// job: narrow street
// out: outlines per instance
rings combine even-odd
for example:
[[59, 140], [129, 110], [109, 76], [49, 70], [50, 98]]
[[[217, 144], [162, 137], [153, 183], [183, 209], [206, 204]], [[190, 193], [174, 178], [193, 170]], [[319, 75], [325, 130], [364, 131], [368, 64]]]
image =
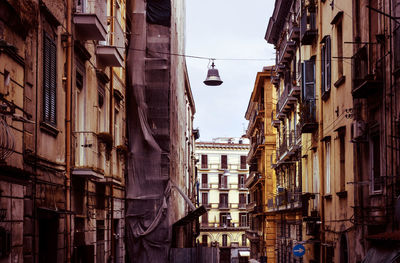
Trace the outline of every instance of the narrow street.
[[400, 0], [256, 0], [245, 2], [237, 0], [0, 0], [0, 263], [272, 263], [400, 263]]

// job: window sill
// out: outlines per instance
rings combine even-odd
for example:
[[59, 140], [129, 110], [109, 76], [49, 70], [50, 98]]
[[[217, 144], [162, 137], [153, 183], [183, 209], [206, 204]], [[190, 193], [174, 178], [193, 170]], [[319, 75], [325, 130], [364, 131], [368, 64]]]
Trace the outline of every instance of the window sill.
[[322, 97], [321, 95], [322, 100], [326, 101], [327, 100], [329, 99], [330, 95], [330, 89], [322, 93]]
[[338, 88], [345, 83], [346, 78], [343, 74], [334, 84], [335, 87]]
[[346, 198], [347, 196], [347, 191], [339, 191], [341, 192], [336, 192], [336, 195], [340, 198]]
[[327, 194], [322, 197], [327, 200], [332, 200], [332, 195], [331, 194]]
[[54, 137], [58, 137], [57, 136], [59, 132], [59, 130], [57, 128], [50, 124], [45, 122], [40, 122], [40, 128], [43, 132], [47, 133], [52, 136]]

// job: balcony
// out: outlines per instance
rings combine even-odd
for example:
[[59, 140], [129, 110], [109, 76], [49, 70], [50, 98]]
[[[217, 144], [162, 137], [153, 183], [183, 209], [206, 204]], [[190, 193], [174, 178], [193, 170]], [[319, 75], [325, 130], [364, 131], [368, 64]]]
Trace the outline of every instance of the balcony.
[[200, 185], [200, 189], [205, 190], [210, 189], [210, 185], [207, 183], [201, 183]]
[[238, 209], [245, 210], [247, 209], [247, 204], [245, 203], [239, 203], [238, 205]]
[[272, 84], [276, 86], [279, 86], [280, 82], [280, 79], [279, 75], [274, 75], [273, 77], [272, 75], [271, 82]]
[[77, 33], [78, 39], [85, 40], [92, 40], [105, 41], [107, 36], [107, 32], [105, 28], [104, 23], [100, 19], [97, 14], [93, 13], [75, 13], [73, 17], [73, 22], [75, 26]]
[[98, 138], [96, 133], [92, 132], [74, 132], [75, 158], [74, 163], [74, 167], [72, 174], [76, 175], [83, 176], [94, 179], [104, 179], [104, 172], [109, 164], [106, 159], [106, 146]]
[[278, 149], [277, 150], [278, 154], [277, 155], [277, 160], [283, 160], [287, 156], [288, 148], [288, 135], [286, 131], [287, 130], [284, 130], [282, 135], [282, 139]]
[[110, 32], [107, 39], [106, 43], [97, 46], [96, 51], [97, 58], [101, 61], [104, 66], [117, 67], [122, 67], [124, 64], [124, 54], [125, 46], [124, 33], [122, 27], [116, 19], [112, 19], [114, 20], [114, 32]]
[[227, 203], [219, 203], [218, 208], [221, 210], [229, 210], [230, 208], [229, 204]]
[[276, 128], [278, 128], [280, 126], [281, 122], [279, 119], [275, 119], [274, 116], [275, 118], [275, 113], [273, 110], [271, 113], [271, 125]]
[[302, 46], [303, 45], [311, 45], [316, 38], [318, 34], [318, 31], [316, 27], [316, 15], [315, 10], [311, 10], [316, 8], [314, 7], [309, 7], [304, 9], [303, 8], [301, 19], [301, 26], [300, 24], [301, 30], [301, 35], [300, 37]]
[[368, 48], [366, 44], [364, 47], [360, 48], [352, 58], [352, 69], [353, 83], [352, 94], [354, 98], [365, 98], [369, 96], [373, 95], [380, 90], [382, 83], [382, 76], [381, 78], [382, 68], [379, 62], [374, 69], [375, 74], [370, 73], [369, 68], [369, 63], [372, 63], [369, 59], [368, 52]]
[[311, 133], [315, 131], [318, 127], [318, 124], [316, 118], [316, 100], [314, 99], [306, 99], [308, 100], [304, 100], [301, 106], [300, 111], [300, 124], [301, 132], [304, 133]]
[[288, 36], [289, 40], [296, 41], [299, 39], [300, 33], [300, 29], [297, 22], [296, 21], [296, 15], [292, 13], [288, 24]]
[[296, 47], [295, 42], [287, 39], [285, 35], [280, 45], [279, 52], [278, 64], [289, 62], [293, 55]]
[[289, 93], [292, 87], [291, 84], [286, 82], [286, 83], [285, 87], [283, 91], [280, 95], [277, 106], [277, 112], [286, 113], [290, 111], [295, 103], [297, 103], [297, 98], [292, 96], [289, 96]]
[[289, 141], [288, 154], [290, 155], [294, 155], [300, 148], [300, 144], [299, 146], [297, 138], [298, 134], [297, 130], [293, 130], [289, 132]]

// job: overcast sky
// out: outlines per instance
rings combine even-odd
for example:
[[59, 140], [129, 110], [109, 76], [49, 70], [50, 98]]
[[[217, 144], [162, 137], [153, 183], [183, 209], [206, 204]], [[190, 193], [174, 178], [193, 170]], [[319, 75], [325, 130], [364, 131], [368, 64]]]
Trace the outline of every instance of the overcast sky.
[[[215, 64], [223, 81], [222, 85], [217, 87], [205, 86], [203, 82], [206, 78], [208, 61], [199, 59], [187, 58], [188, 71], [192, 90], [196, 104], [195, 127], [200, 128], [200, 141], [209, 141], [213, 138], [220, 137], [241, 137], [247, 127], [247, 122], [244, 117], [254, 84], [256, 73], [262, 70], [263, 66], [273, 65], [275, 56], [273, 47], [264, 40], [265, 32], [274, 7], [274, 0], [251, 0], [247, 1], [239, 0], [186, 0], [186, 54], [191, 55], [216, 58]], [[265, 61], [242, 61], [218, 60], [218, 58], [252, 58], [265, 59]]]

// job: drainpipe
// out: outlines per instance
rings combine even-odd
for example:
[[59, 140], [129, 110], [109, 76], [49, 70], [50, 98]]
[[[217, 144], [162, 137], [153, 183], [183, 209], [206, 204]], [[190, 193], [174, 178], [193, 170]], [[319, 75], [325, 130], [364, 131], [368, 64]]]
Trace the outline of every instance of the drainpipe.
[[[110, 174], [112, 180], [110, 186], [111, 210], [110, 220], [111, 240], [111, 262], [115, 262], [115, 234], [114, 217], [114, 213], [113, 178], [113, 152], [111, 148], [110, 157]], [[110, 135], [114, 138], [113, 143], [115, 142], [114, 136], [116, 136], [113, 131], [114, 131], [114, 114], [113, 116], [114, 111], [113, 88], [113, 67], [110, 67], [110, 105], [109, 120], [110, 118], [109, 129]], [[110, 45], [115, 45], [115, 32], [114, 21], [115, 23], [114, 4], [115, 4], [114, 0], [111, 0], [110, 3], [111, 24], [111, 28], [112, 36]]]
[[66, 146], [66, 176], [65, 180], [66, 196], [66, 229], [65, 233], [66, 245], [66, 261], [67, 263], [71, 262], [71, 216], [70, 212], [71, 208], [71, 191], [70, 187], [71, 181], [70, 182], [71, 164], [71, 109], [72, 81], [72, 20], [72, 0], [67, 0], [67, 23], [66, 27], [67, 33], [67, 45], [66, 49], [67, 53], [66, 61], [67, 65], [66, 80]]

